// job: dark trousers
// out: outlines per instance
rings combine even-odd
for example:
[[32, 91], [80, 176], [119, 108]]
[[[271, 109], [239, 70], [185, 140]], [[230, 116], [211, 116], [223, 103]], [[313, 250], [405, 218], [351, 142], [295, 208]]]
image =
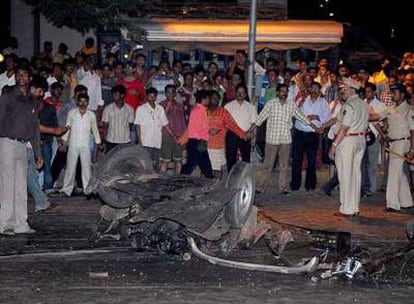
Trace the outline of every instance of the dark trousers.
[[186, 164], [182, 167], [181, 174], [190, 175], [198, 165], [203, 175], [207, 178], [214, 178], [211, 162], [208, 154], [207, 145], [206, 141], [195, 139], [189, 139], [187, 146], [187, 160]]
[[52, 179], [54, 183], [59, 177], [60, 173], [65, 166], [66, 164], [67, 152], [65, 151], [59, 151], [59, 149], [56, 153], [55, 157], [52, 164], [51, 169]]
[[325, 192], [330, 193], [333, 191], [335, 187], [339, 185], [339, 181], [337, 172], [335, 172], [335, 173], [323, 186], [323, 188]]
[[315, 190], [317, 182], [316, 173], [316, 164], [317, 152], [319, 144], [319, 135], [313, 132], [305, 132], [295, 129], [294, 128], [292, 148], [293, 152], [292, 171], [291, 190], [297, 190], [301, 187], [302, 173], [303, 154], [306, 153], [307, 159], [307, 165], [305, 183], [305, 190]]
[[333, 140], [328, 138], [325, 134], [322, 138], [322, 160], [323, 164], [329, 164], [327, 165], [334, 164], [334, 161], [330, 160], [329, 157], [329, 151], [332, 144]]
[[265, 155], [266, 143], [266, 129], [267, 121], [265, 121], [261, 126], [257, 128], [256, 135], [256, 140], [255, 145], [256, 143], [256, 150], [261, 158], [264, 159]]
[[226, 135], [226, 146], [225, 150], [227, 166], [227, 172], [230, 172], [232, 168], [238, 160], [237, 158], [238, 154], [239, 149], [240, 150], [242, 161], [250, 163], [251, 146], [250, 141], [246, 141], [238, 137], [234, 132], [228, 131]]
[[[56, 154], [51, 167], [51, 171], [53, 183], [59, 178], [60, 173], [62, 170], [66, 165], [67, 155], [67, 151], [61, 151], [57, 150]], [[78, 160], [77, 164], [76, 173], [76, 181], [77, 187], [82, 188], [81, 165], [80, 161]]]
[[106, 141], [105, 140], [105, 145], [106, 149], [105, 153], [107, 153], [113, 149], [114, 148], [120, 145], [124, 145], [122, 144], [117, 143], [113, 143]]

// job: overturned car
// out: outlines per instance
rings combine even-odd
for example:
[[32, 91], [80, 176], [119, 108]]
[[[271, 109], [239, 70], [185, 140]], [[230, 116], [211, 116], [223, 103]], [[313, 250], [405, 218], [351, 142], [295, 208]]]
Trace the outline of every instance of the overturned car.
[[261, 265], [225, 260], [216, 255], [228, 255], [236, 246], [252, 246], [268, 229], [257, 224], [257, 209], [254, 205], [255, 193], [255, 180], [252, 165], [244, 162], [237, 163], [228, 175], [225, 181], [220, 181], [181, 175], [172, 176], [155, 172], [150, 158], [145, 149], [136, 145], [118, 146], [104, 156], [95, 170], [87, 189], [88, 193], [98, 195], [105, 204], [101, 209], [101, 216], [112, 223], [100, 236], [108, 234], [113, 227], [119, 224], [128, 227], [127, 234], [133, 246], [140, 250], [154, 247], [165, 254], [187, 256], [193, 254], [212, 263], [251, 270], [259, 270], [284, 273], [308, 273], [318, 268], [319, 258], [315, 257], [301, 265], [290, 267], [267, 265]]

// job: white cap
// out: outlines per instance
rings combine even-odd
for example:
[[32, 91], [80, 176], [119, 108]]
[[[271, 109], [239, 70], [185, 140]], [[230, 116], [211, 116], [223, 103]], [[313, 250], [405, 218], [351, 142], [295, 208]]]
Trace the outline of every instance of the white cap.
[[361, 87], [359, 83], [349, 78], [343, 78], [342, 80], [343, 84], [351, 88], [353, 88], [357, 90], [359, 90]]

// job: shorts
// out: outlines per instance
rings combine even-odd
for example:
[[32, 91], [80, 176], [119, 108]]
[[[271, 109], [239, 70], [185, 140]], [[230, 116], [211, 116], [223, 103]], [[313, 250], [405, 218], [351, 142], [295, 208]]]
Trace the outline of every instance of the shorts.
[[226, 165], [225, 150], [226, 149], [208, 149], [208, 152], [213, 171], [220, 171], [222, 170], [222, 166]]
[[174, 161], [179, 162], [177, 161], [182, 161], [183, 157], [183, 147], [175, 142], [175, 140], [171, 137], [163, 136], [162, 140], [160, 160], [166, 162]]
[[158, 165], [160, 158], [160, 149], [152, 147], [143, 146], [144, 149], [147, 150], [154, 165], [158, 166]]

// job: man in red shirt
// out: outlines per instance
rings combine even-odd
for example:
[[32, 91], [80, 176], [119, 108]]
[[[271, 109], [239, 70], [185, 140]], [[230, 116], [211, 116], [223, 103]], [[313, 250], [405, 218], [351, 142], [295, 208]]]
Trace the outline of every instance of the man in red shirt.
[[207, 108], [210, 101], [209, 91], [201, 90], [196, 93], [196, 104], [191, 112], [187, 131], [188, 135], [187, 152], [187, 163], [182, 167], [181, 174], [185, 174], [190, 175], [198, 164], [203, 175], [208, 178], [214, 178], [212, 167], [208, 153], [209, 125], [207, 113]]
[[[136, 66], [133, 62], [129, 62], [125, 70], [126, 76], [119, 79], [117, 84], [125, 86], [126, 92], [125, 99], [125, 103], [129, 105], [133, 108], [135, 114], [138, 107], [145, 103], [146, 97], [145, 90], [142, 82], [136, 76]], [[131, 143], [137, 143], [136, 132], [131, 132]]]
[[124, 85], [126, 89], [125, 102], [131, 106], [135, 112], [137, 108], [145, 102], [145, 90], [143, 84], [136, 76], [136, 67], [134, 63], [128, 63], [125, 70], [126, 76], [118, 80], [118, 84]]

